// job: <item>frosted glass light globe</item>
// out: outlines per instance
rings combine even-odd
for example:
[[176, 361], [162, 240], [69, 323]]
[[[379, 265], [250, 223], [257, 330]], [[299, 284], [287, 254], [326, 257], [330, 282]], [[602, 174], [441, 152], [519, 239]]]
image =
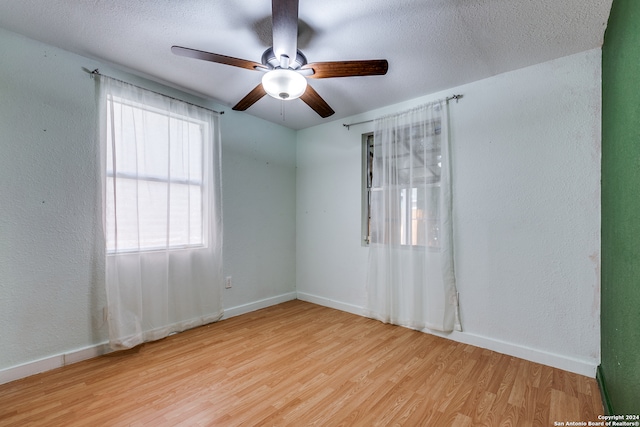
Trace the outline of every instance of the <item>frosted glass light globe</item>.
[[275, 69], [266, 73], [262, 78], [262, 85], [266, 92], [272, 97], [283, 100], [289, 100], [296, 99], [303, 95], [307, 86], [306, 78], [300, 74], [290, 69]]

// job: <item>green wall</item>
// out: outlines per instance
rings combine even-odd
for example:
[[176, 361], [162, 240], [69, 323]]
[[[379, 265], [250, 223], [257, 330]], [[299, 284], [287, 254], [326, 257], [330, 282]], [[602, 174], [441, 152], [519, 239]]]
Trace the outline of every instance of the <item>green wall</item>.
[[599, 378], [606, 391], [609, 409], [616, 414], [640, 414], [640, 0], [614, 0], [605, 36], [603, 51], [603, 71], [602, 206], [602, 274], [601, 327], [602, 363]]

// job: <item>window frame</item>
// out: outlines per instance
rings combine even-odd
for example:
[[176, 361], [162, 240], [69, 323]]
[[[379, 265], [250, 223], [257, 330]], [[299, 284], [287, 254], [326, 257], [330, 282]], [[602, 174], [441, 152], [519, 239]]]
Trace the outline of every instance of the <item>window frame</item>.
[[[107, 255], [129, 254], [136, 253], [147, 253], [167, 250], [171, 251], [200, 249], [207, 248], [209, 244], [207, 237], [207, 228], [208, 214], [205, 206], [208, 196], [208, 190], [206, 185], [205, 172], [206, 145], [212, 130], [209, 122], [186, 115], [168, 111], [157, 107], [150, 103], [145, 103], [138, 100], [133, 100], [121, 95], [109, 95], [106, 100], [107, 104], [107, 113], [105, 117], [110, 132], [112, 131], [110, 120], [111, 114], [110, 103], [117, 103], [135, 109], [160, 115], [169, 120], [178, 120], [188, 125], [194, 125], [199, 127], [200, 141], [200, 179], [191, 179], [164, 177], [151, 174], [141, 175], [118, 171], [114, 173], [112, 165], [108, 160], [113, 155], [108, 153], [105, 168], [106, 185], [111, 178], [143, 182], [164, 183], [168, 185], [185, 185], [189, 187], [195, 186], [199, 188], [200, 198], [200, 225], [199, 242], [191, 244], [171, 244], [169, 238], [169, 244], [165, 246], [131, 246], [119, 247], [119, 241], [109, 238], [110, 234], [108, 229], [105, 237], [105, 241]], [[110, 151], [109, 145], [106, 152]]]
[[371, 242], [371, 202], [373, 158], [374, 136], [373, 132], [362, 134], [362, 184], [361, 213], [362, 211], [361, 226], [362, 246], [369, 246]]
[[[441, 250], [439, 243], [439, 229], [440, 219], [439, 214], [431, 215], [426, 211], [424, 218], [414, 218], [412, 206], [412, 198], [405, 195], [423, 188], [440, 188], [439, 175], [437, 180], [427, 181], [419, 185], [395, 185], [395, 190], [398, 194], [398, 201], [401, 205], [401, 211], [405, 215], [394, 222], [394, 226], [400, 227], [397, 231], [397, 237], [401, 247], [421, 249], [437, 252]], [[372, 241], [371, 226], [372, 196], [375, 191], [381, 191], [381, 189], [373, 186], [375, 140], [373, 131], [362, 134], [362, 208], [361, 228], [362, 238], [361, 244], [365, 247], [371, 246]], [[425, 228], [435, 223], [437, 228], [433, 237], [423, 244], [413, 243], [406, 243], [413, 239], [412, 232], [414, 225], [417, 221], [422, 221]]]

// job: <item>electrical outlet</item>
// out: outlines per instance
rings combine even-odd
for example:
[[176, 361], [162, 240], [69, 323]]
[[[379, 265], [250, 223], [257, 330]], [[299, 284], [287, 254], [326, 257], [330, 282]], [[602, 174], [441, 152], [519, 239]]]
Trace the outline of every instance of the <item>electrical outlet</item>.
[[225, 279], [225, 288], [227, 289], [232, 288], [232, 276], [227, 276]]

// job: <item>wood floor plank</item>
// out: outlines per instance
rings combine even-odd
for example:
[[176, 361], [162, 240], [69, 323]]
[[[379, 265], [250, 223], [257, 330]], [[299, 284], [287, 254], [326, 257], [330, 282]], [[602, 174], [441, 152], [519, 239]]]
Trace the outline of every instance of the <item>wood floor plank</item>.
[[472, 346], [300, 301], [292, 301], [188, 331], [126, 351], [113, 353], [0, 386], [0, 426], [217, 426], [261, 425], [288, 426], [373, 426], [377, 425], [432, 426], [548, 426], [559, 420], [595, 419], [604, 412], [595, 380]]
[[553, 421], [577, 420], [581, 420], [581, 415], [579, 410], [580, 404], [578, 399], [565, 391], [553, 389], [551, 391], [551, 397], [549, 414], [549, 419]]

